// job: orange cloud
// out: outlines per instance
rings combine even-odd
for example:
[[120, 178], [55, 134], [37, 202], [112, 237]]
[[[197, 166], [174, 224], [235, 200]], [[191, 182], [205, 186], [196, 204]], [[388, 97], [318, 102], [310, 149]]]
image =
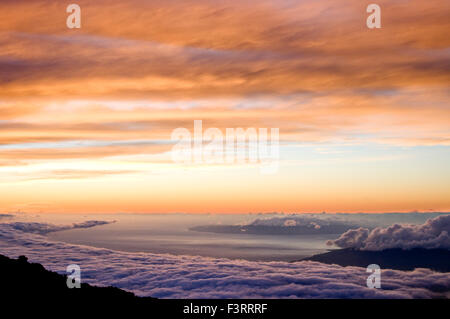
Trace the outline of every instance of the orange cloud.
[[[115, 178], [119, 186], [127, 174], [108, 174], [114, 172], [142, 171], [128, 162], [124, 170], [120, 164], [101, 170], [105, 159], [121, 157], [158, 156], [170, 150], [170, 134], [177, 127], [192, 129], [194, 119], [203, 120], [204, 127], [230, 128], [275, 127], [280, 129], [280, 137], [285, 144], [309, 143], [313, 144], [344, 143], [363, 145], [374, 143], [404, 147], [430, 145], [447, 147], [450, 143], [449, 102], [450, 67], [449, 8], [442, 0], [378, 1], [382, 9], [382, 30], [369, 30], [365, 25], [367, 3], [359, 0], [275, 1], [264, 0], [252, 1], [167, 0], [163, 1], [78, 0], [82, 10], [82, 29], [71, 30], [66, 27], [66, 2], [46, 0], [5, 0], [0, 2], [0, 170], [14, 180], [14, 172], [45, 163], [50, 166], [73, 160], [68, 167], [31, 171], [27, 178], [38, 183], [41, 176], [53, 176], [59, 183], [63, 179]], [[269, 197], [271, 201], [256, 205], [261, 196], [257, 191], [245, 195], [251, 207], [276, 209], [281, 200], [291, 210], [298, 204], [295, 186]], [[224, 176], [207, 181], [217, 187], [207, 203], [238, 210], [243, 198], [230, 205], [237, 196], [230, 185], [218, 187], [215, 183], [224, 183]], [[388, 204], [379, 203], [373, 194], [367, 207], [407, 207], [406, 194], [392, 191], [402, 199], [390, 198]], [[184, 195], [186, 200], [178, 207], [202, 208], [201, 196], [208, 188]], [[354, 197], [340, 193], [329, 206], [346, 209], [353, 205]], [[169, 210], [163, 202], [175, 200], [162, 190], [155, 199], [160, 210]], [[324, 193], [319, 189], [308, 197], [316, 199], [304, 203], [305, 207], [316, 207]], [[129, 195], [136, 207], [145, 207], [147, 196]], [[98, 190], [99, 205], [117, 205]], [[416, 202], [428, 198], [415, 189]], [[94, 164], [91, 168], [69, 166], [75, 163]], [[447, 203], [442, 195], [435, 202], [444, 208]], [[174, 179], [179, 178], [182, 168], [175, 168]], [[323, 179], [321, 185], [328, 190], [329, 180]], [[49, 187], [47, 197], [59, 188]], [[71, 207], [75, 209], [77, 199], [70, 199]], [[22, 196], [20, 188], [11, 201]], [[91, 202], [76, 207], [93, 207]], [[265, 182], [252, 180], [257, 187]], [[430, 180], [438, 175], [431, 171]], [[121, 208], [130, 203], [124, 199]], [[298, 164], [298, 158], [288, 159]]]
[[65, 28], [64, 3], [48, 5], [48, 1], [19, 1], [2, 3], [1, 30], [2, 56], [1, 67], [6, 73], [0, 80], [4, 97], [30, 96], [53, 97], [57, 96], [82, 97], [171, 97], [240, 96], [257, 93], [282, 94], [310, 91], [319, 92], [324, 89], [373, 88], [379, 89], [421, 85], [428, 86], [442, 86], [449, 81], [448, 53], [444, 49], [450, 44], [445, 32], [449, 25], [445, 8], [440, 1], [413, 1], [393, 4], [389, 1], [382, 1], [384, 29], [375, 31], [365, 28], [365, 5], [359, 1], [343, 2], [322, 1], [290, 3], [262, 1], [245, 1], [237, 3], [201, 1], [152, 1], [144, 3], [140, 1], [79, 1], [83, 11], [83, 28], [76, 31]]

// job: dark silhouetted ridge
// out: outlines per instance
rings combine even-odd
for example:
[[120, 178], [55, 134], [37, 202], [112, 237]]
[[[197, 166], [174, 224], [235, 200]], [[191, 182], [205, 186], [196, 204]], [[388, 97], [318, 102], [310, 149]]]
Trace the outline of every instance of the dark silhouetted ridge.
[[118, 305], [122, 306], [125, 305], [133, 306], [146, 305], [153, 303], [155, 299], [138, 297], [131, 293], [115, 287], [99, 287], [90, 285], [86, 283], [82, 283], [80, 288], [75, 288], [69, 289], [66, 282], [67, 276], [46, 270], [42, 265], [35, 263], [29, 263], [26, 257], [21, 256], [17, 259], [13, 259], [0, 255], [0, 271], [2, 278], [0, 288], [0, 295], [4, 296], [2, 301], [9, 300], [17, 301], [36, 302], [43, 304], [55, 304], [59, 302], [77, 305], [94, 304], [98, 306], [108, 306], [108, 309]]
[[430, 249], [416, 248], [410, 250], [394, 249], [390, 249], [379, 251], [363, 251], [352, 249], [345, 249], [335, 250], [303, 259], [302, 260], [316, 261], [328, 264], [336, 264], [342, 266], [355, 266], [366, 267], [371, 264], [377, 264], [383, 269], [412, 270], [419, 268], [426, 268], [441, 272], [450, 272], [450, 251], [445, 249]]

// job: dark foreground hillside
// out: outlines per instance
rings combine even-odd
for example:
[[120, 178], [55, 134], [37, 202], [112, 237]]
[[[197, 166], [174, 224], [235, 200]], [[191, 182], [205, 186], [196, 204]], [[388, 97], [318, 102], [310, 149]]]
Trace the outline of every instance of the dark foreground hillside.
[[412, 270], [419, 268], [426, 268], [441, 272], [450, 272], [450, 251], [443, 249], [426, 249], [416, 248], [411, 250], [391, 249], [380, 251], [363, 251], [351, 249], [342, 249], [336, 250], [306, 258], [301, 260], [307, 260], [330, 264], [336, 264], [342, 266], [355, 266], [366, 267], [371, 264], [378, 264], [383, 269]]
[[0, 255], [0, 273], [2, 277], [0, 288], [0, 295], [2, 295], [2, 301], [8, 301], [35, 302], [42, 304], [50, 304], [55, 305], [59, 303], [69, 304], [73, 306], [91, 304], [95, 303], [98, 307], [107, 305], [109, 309], [119, 305], [139, 306], [152, 304], [156, 299], [137, 297], [132, 293], [113, 287], [96, 287], [82, 282], [81, 288], [68, 289], [66, 282], [67, 277], [47, 270], [41, 265], [36, 263], [29, 263], [26, 257], [22, 256], [17, 259], [13, 259]]

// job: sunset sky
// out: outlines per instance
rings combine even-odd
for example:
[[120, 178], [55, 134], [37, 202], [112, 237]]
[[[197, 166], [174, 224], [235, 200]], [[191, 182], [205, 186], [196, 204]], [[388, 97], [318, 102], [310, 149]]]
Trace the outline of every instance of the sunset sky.
[[[126, 212], [148, 213], [157, 212], [239, 213], [252, 212], [333, 212], [450, 211], [450, 2], [445, 0], [390, 0], [364, 1], [360, 0], [184, 1], [103, 0], [87, 1], [1, 0], [0, 5], [0, 211], [103, 213]], [[255, 164], [192, 165], [173, 163], [170, 156], [172, 130], [181, 127], [193, 130], [194, 120], [202, 120], [204, 128], [280, 128], [280, 168], [276, 174], [262, 175]], [[374, 1], [382, 8], [382, 29], [368, 29], [366, 7]], [[68, 29], [66, 8], [71, 2], [81, 6], [82, 29]]]

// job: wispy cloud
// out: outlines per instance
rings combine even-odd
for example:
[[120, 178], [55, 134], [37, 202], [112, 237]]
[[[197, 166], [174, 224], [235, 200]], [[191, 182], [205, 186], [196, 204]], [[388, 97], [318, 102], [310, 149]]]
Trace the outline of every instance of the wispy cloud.
[[[102, 0], [97, 1], [79, 0], [83, 21], [81, 29], [71, 30], [66, 27], [66, 3], [47, 0], [25, 1], [7, 1], [0, 2], [0, 168], [10, 176], [16, 174], [17, 168], [45, 163], [55, 165], [62, 161], [92, 161], [97, 167], [106, 158], [131, 158], [138, 155], [164, 155], [172, 146], [166, 142], [175, 128], [182, 127], [190, 129], [194, 120], [201, 119], [208, 128], [279, 127], [281, 140], [289, 143], [377, 145], [392, 146], [399, 150], [410, 147], [443, 147], [438, 157], [429, 155], [425, 165], [429, 170], [414, 187], [419, 188], [425, 178], [434, 185], [439, 176], [448, 177], [448, 167], [434, 162], [447, 156], [450, 143], [449, 117], [450, 51], [448, 9], [441, 0], [379, 1], [382, 11], [382, 30], [366, 29], [366, 4], [358, 0], [280, 1], [259, 0], [234, 2], [199, 0], [178, 1]], [[439, 200], [424, 204], [447, 209], [449, 196], [439, 188]], [[290, 153], [281, 162], [293, 161], [302, 167], [303, 161]], [[416, 204], [398, 199], [398, 207], [410, 208]], [[396, 167], [391, 170], [401, 179], [400, 168]], [[390, 154], [370, 157], [373, 162]], [[32, 180], [44, 174], [39, 172], [28, 177]], [[177, 181], [180, 176], [177, 170], [171, 177]], [[222, 177], [212, 176], [211, 181], [222, 181]], [[348, 166], [356, 161], [348, 155]], [[113, 169], [129, 171], [117, 165]], [[298, 182], [293, 188], [303, 188]], [[66, 167], [75, 171], [80, 167]], [[319, 173], [314, 180], [322, 180]], [[383, 184], [391, 184], [387, 177]]]

